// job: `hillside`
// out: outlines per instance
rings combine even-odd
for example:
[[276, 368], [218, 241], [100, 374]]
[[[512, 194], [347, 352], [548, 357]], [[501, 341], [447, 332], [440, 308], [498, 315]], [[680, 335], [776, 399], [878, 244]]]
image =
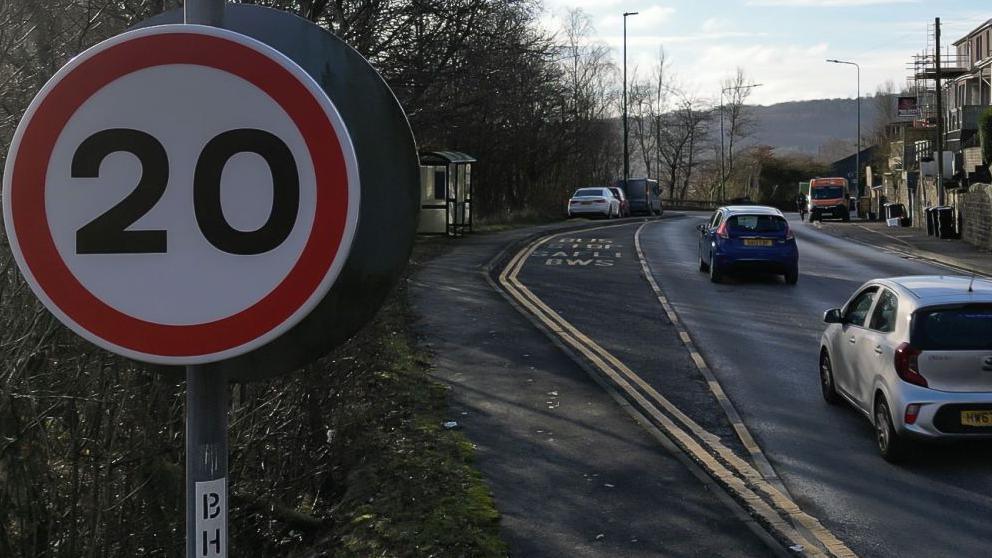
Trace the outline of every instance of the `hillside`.
[[[855, 140], [857, 125], [857, 105], [855, 99], [824, 99], [819, 100], [788, 102], [764, 106], [751, 107], [755, 120], [755, 131], [748, 143], [772, 145], [782, 151], [796, 151], [816, 156], [821, 148], [834, 140]], [[871, 98], [863, 98], [861, 105], [861, 123], [863, 135], [871, 128], [878, 115], [878, 102]]]

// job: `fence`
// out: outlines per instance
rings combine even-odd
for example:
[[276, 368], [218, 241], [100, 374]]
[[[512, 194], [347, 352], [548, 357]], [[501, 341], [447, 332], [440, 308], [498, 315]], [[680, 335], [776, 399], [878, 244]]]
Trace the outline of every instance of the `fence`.
[[724, 204], [717, 201], [701, 200], [682, 200], [662, 199], [662, 205], [664, 209], [683, 210], [712, 211]]

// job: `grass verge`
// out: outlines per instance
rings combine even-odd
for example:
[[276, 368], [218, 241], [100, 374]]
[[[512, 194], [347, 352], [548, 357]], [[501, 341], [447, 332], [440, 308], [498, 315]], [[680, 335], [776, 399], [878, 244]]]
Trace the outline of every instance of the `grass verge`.
[[365, 372], [350, 376], [350, 381], [338, 385], [335, 399], [343, 403], [332, 410], [336, 427], [329, 457], [332, 461], [330, 483], [343, 490], [332, 511], [332, 529], [304, 556], [444, 556], [485, 557], [506, 556], [506, 547], [499, 537], [499, 517], [487, 486], [472, 465], [474, 448], [460, 432], [443, 428], [447, 410], [445, 388], [428, 376], [428, 359], [415, 345], [405, 290], [402, 286], [379, 312], [377, 319], [351, 342], [335, 352], [333, 365], [348, 361]]

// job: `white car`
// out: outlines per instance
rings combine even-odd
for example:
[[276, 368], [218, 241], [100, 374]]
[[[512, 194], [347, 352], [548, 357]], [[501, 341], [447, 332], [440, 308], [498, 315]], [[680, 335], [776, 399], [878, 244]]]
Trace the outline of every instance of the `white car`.
[[903, 457], [912, 439], [976, 438], [992, 436], [992, 281], [960, 276], [913, 276], [873, 280], [861, 286], [842, 309], [832, 309], [825, 312], [823, 320], [829, 324], [821, 338], [820, 363], [820, 383], [824, 399], [832, 404], [844, 399], [867, 416], [875, 426], [878, 448], [885, 460], [896, 461]]
[[611, 218], [620, 216], [620, 200], [606, 187], [579, 188], [569, 199], [567, 210], [568, 217], [580, 215], [593, 215]]

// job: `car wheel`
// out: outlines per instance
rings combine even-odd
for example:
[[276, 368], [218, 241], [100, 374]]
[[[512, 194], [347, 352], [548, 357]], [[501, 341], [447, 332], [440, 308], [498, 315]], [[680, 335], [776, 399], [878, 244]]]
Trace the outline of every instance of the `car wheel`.
[[711, 254], [709, 268], [710, 278], [711, 282], [716, 283], [721, 283], [723, 276], [722, 270], [720, 270], [715, 260]]
[[880, 453], [885, 460], [893, 463], [898, 462], [905, 458], [908, 442], [898, 435], [892, 423], [890, 411], [884, 396], [879, 395], [875, 406], [874, 421], [877, 443]]
[[699, 271], [702, 272], [708, 272], [710, 268], [710, 267], [703, 259], [701, 255], [699, 257]]
[[797, 267], [790, 270], [784, 274], [785, 278], [785, 282], [790, 285], [793, 285], [797, 284], [799, 277], [799, 271]]
[[820, 380], [821, 390], [823, 398], [828, 404], [835, 405], [840, 402], [840, 398], [836, 390], [832, 373], [832, 366], [829, 355], [824, 349], [820, 356]]

